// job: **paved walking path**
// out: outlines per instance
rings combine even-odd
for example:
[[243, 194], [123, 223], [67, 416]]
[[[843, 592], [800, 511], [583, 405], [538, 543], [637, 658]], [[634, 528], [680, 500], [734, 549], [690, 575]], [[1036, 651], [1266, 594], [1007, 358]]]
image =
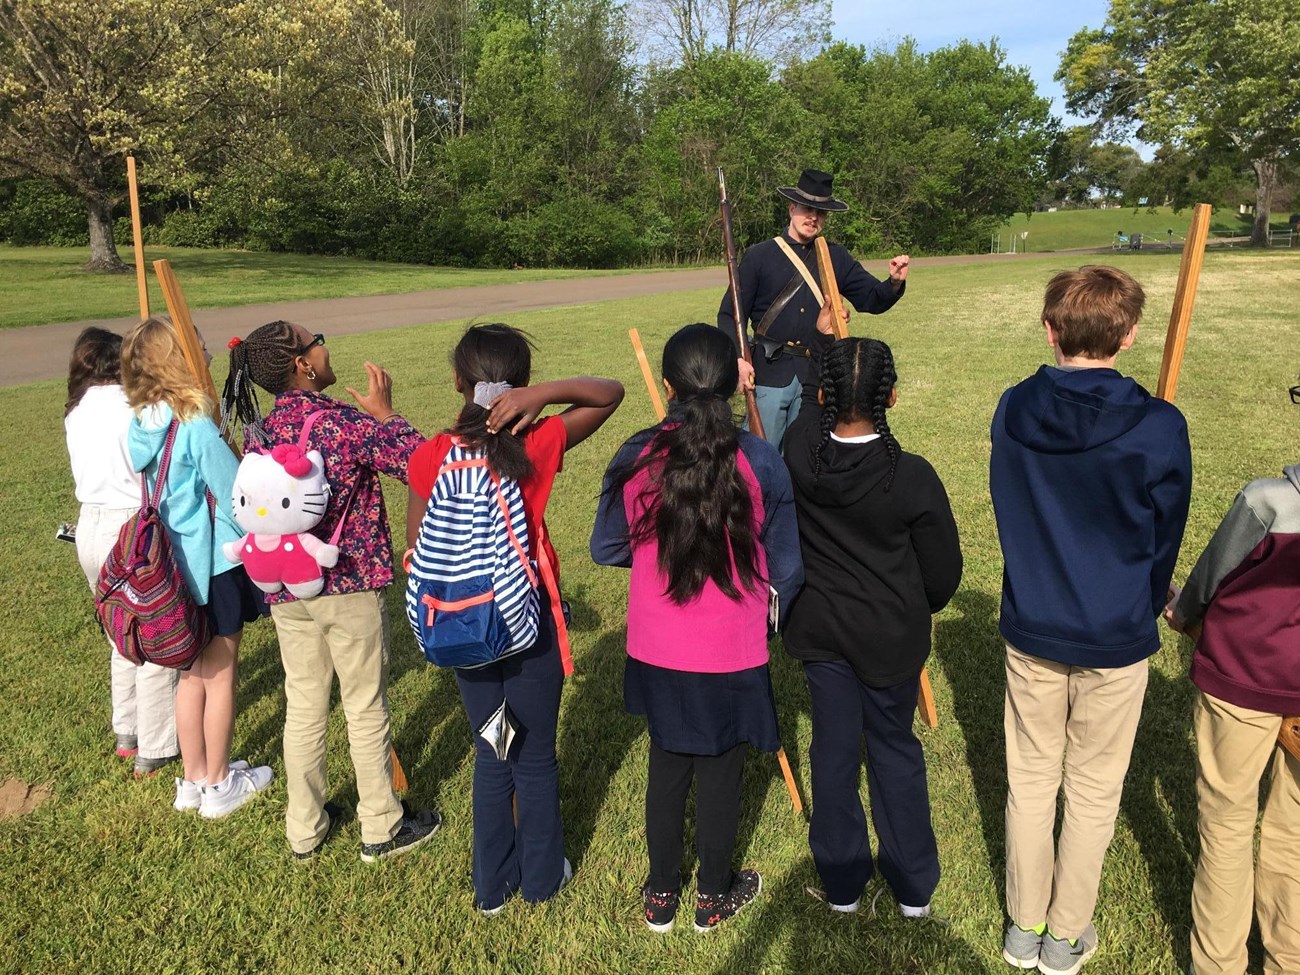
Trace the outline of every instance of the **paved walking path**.
[[[336, 336], [421, 324], [472, 319], [496, 320], [515, 312], [701, 289], [717, 289], [719, 301], [726, 286], [725, 267], [679, 271], [660, 271], [582, 279], [520, 282], [516, 284], [448, 288], [405, 293], [192, 309], [192, 317], [214, 353], [224, 349], [230, 338], [271, 320], [286, 319], [300, 324], [310, 331]], [[0, 387], [66, 377], [68, 355], [77, 334], [91, 324], [124, 334], [139, 319], [128, 317], [0, 330]], [[912, 263], [918, 267], [981, 262], [1016, 261], [1026, 255], [983, 255], [916, 258]], [[886, 273], [884, 260], [863, 262], [879, 277]], [[1092, 250], [1056, 253], [1096, 253]]]

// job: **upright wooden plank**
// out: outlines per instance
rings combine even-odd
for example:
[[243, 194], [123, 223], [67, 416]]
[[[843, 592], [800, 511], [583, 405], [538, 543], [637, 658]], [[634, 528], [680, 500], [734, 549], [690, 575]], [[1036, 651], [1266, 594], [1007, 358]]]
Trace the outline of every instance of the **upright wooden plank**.
[[666, 417], [666, 410], [640, 338], [638, 329], [632, 327], [628, 333], [634, 349], [657, 419], [661, 421]]
[[1168, 328], [1157, 388], [1157, 396], [1172, 403], [1175, 397], [1202, 265], [1212, 210], [1211, 205], [1202, 203], [1195, 206], [1189, 230], [1183, 249], [1177, 285]]
[[815, 245], [821, 289], [824, 297], [830, 300], [833, 316], [833, 327], [837, 338], [842, 339], [848, 336], [844, 318], [842, 301], [830, 257], [828, 244], [824, 237], [818, 236], [815, 240]]
[[918, 697], [918, 712], [923, 723], [930, 728], [936, 728], [938, 724], [938, 715], [927, 670], [923, 667], [920, 676], [920, 687]]
[[150, 316], [146, 270], [145, 266], [135, 160], [133, 156], [127, 156], [127, 174], [133, 238], [133, 247], [141, 322]]
[[193, 323], [185, 297], [168, 260], [157, 260], [153, 265], [161, 287], [170, 318], [188, 365], [213, 403], [213, 414], [215, 422], [220, 423], [220, 412], [219, 397], [204, 354], [202, 342]]

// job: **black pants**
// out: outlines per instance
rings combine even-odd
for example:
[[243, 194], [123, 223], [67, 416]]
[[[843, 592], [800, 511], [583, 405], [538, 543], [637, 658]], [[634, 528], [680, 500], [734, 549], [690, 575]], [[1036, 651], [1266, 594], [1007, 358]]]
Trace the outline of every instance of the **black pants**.
[[656, 892], [677, 891], [681, 886], [681, 867], [683, 854], [685, 805], [692, 779], [696, 779], [696, 845], [698, 862], [697, 893], [704, 895], [725, 893], [732, 885], [732, 859], [737, 834], [743, 769], [746, 746], [741, 744], [718, 756], [700, 756], [665, 751], [650, 744], [649, 775], [646, 797], [646, 829], [650, 867], [649, 886]]
[[874, 869], [865, 815], [858, 786], [862, 742], [865, 737], [868, 785], [873, 823], [878, 838], [878, 868], [900, 904], [917, 907], [928, 904], [941, 876], [937, 846], [931, 823], [924, 753], [912, 729], [920, 676], [889, 688], [872, 688], [860, 682], [847, 662], [806, 662], [804, 666], [811, 697], [813, 731], [810, 752], [814, 804], [808, 842], [830, 903], [843, 905], [858, 900]]

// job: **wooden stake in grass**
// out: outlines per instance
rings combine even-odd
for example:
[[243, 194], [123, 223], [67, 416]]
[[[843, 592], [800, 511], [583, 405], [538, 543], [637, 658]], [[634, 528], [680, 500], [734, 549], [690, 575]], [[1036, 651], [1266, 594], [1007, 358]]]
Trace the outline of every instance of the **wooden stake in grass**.
[[175, 274], [167, 260], [159, 260], [152, 263], [160, 284], [168, 312], [187, 364], [212, 402], [214, 422], [220, 423], [220, 400], [207, 363], [203, 343], [196, 330], [185, 298]]
[[1175, 398], [1192, 312], [1194, 306], [1212, 212], [1211, 205], [1202, 203], [1195, 206], [1190, 227], [1183, 248], [1178, 279], [1167, 334], [1157, 388], [1157, 396], [1172, 404]]
[[844, 319], [843, 305], [830, 257], [828, 243], [822, 235], [814, 239], [821, 289], [825, 299], [831, 302], [832, 322], [837, 340], [847, 338], [848, 334]]
[[[662, 422], [666, 415], [665, 406], [659, 395], [657, 386], [637, 329], [632, 327], [629, 331], [629, 336], [638, 359], [642, 373], [657, 419]], [[780, 747], [777, 752], [779, 765], [796, 814], [802, 816], [804, 807], [797, 783], [794, 777], [784, 748]]]
[[639, 364], [657, 419], [661, 421], [666, 417], [666, 411], [640, 338], [638, 329], [632, 327], [628, 333], [638, 360]]
[[139, 303], [141, 322], [150, 316], [147, 282], [143, 246], [135, 160], [132, 155], [126, 158], [133, 241], [133, 246]]

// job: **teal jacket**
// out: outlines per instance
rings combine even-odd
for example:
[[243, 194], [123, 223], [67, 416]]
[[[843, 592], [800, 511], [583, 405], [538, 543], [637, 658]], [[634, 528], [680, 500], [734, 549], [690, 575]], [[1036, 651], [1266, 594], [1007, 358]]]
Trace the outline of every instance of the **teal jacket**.
[[[209, 416], [180, 423], [174, 443], [167, 479], [160, 503], [160, 514], [191, 595], [201, 605], [208, 603], [210, 578], [235, 567], [222, 554], [222, 544], [238, 540], [244, 533], [232, 518], [231, 499], [238, 462]], [[149, 491], [153, 490], [161, 455], [173, 413], [167, 404], [159, 404], [144, 409], [132, 422], [128, 434], [128, 449], [134, 471], [143, 471]], [[210, 515], [204, 488], [216, 499], [215, 519]]]

